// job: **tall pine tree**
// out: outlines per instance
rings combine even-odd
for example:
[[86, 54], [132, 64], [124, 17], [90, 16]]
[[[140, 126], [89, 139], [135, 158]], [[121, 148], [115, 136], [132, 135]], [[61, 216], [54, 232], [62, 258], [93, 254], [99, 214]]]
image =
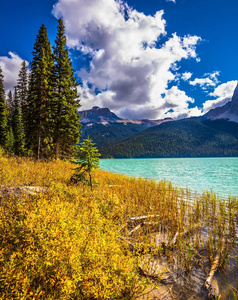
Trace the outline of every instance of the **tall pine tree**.
[[54, 74], [56, 86], [56, 92], [53, 111], [54, 113], [54, 132], [55, 154], [56, 160], [60, 157], [70, 157], [76, 148], [74, 147], [78, 142], [80, 133], [79, 130], [81, 126], [79, 120], [78, 108], [80, 107], [77, 92], [77, 86], [78, 84], [74, 75], [74, 71], [66, 44], [65, 28], [62, 19], [59, 18], [57, 30], [58, 28], [53, 54], [54, 52]]
[[4, 82], [4, 75], [3, 77], [1, 66], [0, 69], [0, 146], [5, 147], [8, 130], [8, 120], [7, 115], [8, 117], [7, 110], [7, 109], [5, 101], [5, 97]]
[[29, 84], [29, 93], [27, 101], [28, 117], [28, 129], [27, 133], [28, 143], [28, 147], [33, 150], [34, 154], [38, 159], [44, 157], [49, 157], [52, 151], [53, 135], [49, 125], [52, 118], [51, 105], [54, 95], [54, 89], [53, 70], [54, 66], [53, 55], [50, 42], [48, 38], [46, 28], [43, 24], [40, 28], [34, 45], [33, 58], [31, 64], [31, 70]]
[[17, 91], [17, 87], [15, 87], [14, 100], [14, 112], [13, 116], [14, 140], [14, 151], [16, 155], [24, 156], [22, 155], [24, 155], [26, 151], [25, 146], [25, 135], [23, 121], [22, 115], [22, 111], [19, 97]]
[[25, 131], [27, 127], [27, 115], [28, 115], [27, 111], [27, 107], [28, 89], [28, 70], [26, 65], [26, 61], [23, 61], [19, 73], [17, 81], [17, 93], [19, 101], [20, 107], [22, 114], [22, 115], [24, 126]]
[[13, 95], [11, 90], [10, 90], [7, 95], [7, 101], [6, 105], [7, 103], [7, 108], [10, 115], [14, 114], [13, 113]]

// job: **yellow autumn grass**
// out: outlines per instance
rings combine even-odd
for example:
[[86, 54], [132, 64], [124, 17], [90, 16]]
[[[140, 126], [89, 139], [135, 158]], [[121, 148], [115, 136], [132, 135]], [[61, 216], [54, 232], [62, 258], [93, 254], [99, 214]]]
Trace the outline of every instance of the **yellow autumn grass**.
[[[130, 251], [126, 238], [130, 238], [129, 229], [125, 225], [131, 217], [156, 215], [156, 221], [167, 230], [170, 242], [177, 234], [178, 267], [188, 270], [198, 261], [194, 260], [198, 249], [206, 247], [212, 260], [215, 256], [217, 248], [228, 250], [229, 241], [236, 238], [235, 226], [238, 219], [238, 200], [232, 197], [228, 202], [218, 200], [214, 194], [206, 193], [201, 196], [193, 196], [192, 203], [190, 192], [175, 188], [170, 183], [149, 181], [110, 173], [100, 170], [95, 171], [95, 179], [98, 183], [91, 192], [91, 187], [81, 185], [73, 186], [68, 184], [75, 166], [68, 162], [59, 161], [43, 162], [25, 158], [9, 157], [0, 155], [0, 187], [38, 186], [48, 188], [37, 195], [26, 195], [2, 197], [0, 205], [0, 299], [91, 299], [123, 299], [133, 300], [144, 290], [148, 282], [141, 277], [138, 266], [141, 251]], [[198, 225], [202, 222], [208, 227], [209, 241], [204, 241], [197, 231]], [[138, 240], [143, 239], [145, 245], [150, 232], [150, 226], [146, 230], [135, 232], [134, 238]], [[189, 245], [182, 233], [186, 231], [190, 233]], [[169, 257], [171, 250], [168, 246], [168, 249], [156, 249], [157, 253], [163, 250]], [[125, 226], [123, 231], [124, 240], [120, 238], [122, 226]]]
[[[137, 277], [135, 259], [124, 244], [120, 244], [118, 228], [114, 218], [119, 210], [118, 201], [113, 193], [99, 189], [92, 192], [87, 187], [79, 186], [75, 187], [67, 186], [67, 182], [72, 174], [73, 165], [68, 162], [57, 161], [53, 162], [38, 162], [28, 159], [11, 158], [1, 157], [0, 162], [1, 186], [5, 187], [27, 185], [41, 186], [48, 187], [47, 191], [37, 196], [22, 195], [15, 200], [14, 197], [2, 198], [0, 208], [0, 238], [1, 242], [0, 257], [0, 299], [133, 299], [141, 288]], [[104, 204], [112, 207], [109, 209], [105, 208]]]

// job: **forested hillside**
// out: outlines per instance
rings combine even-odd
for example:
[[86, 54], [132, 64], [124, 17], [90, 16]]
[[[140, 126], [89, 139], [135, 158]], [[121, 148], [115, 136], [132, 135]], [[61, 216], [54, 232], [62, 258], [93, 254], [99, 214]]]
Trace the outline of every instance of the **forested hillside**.
[[89, 136], [97, 146], [100, 149], [114, 144], [119, 142], [124, 139], [136, 133], [165, 122], [173, 121], [173, 119], [169, 118], [155, 120], [141, 119], [135, 120], [127, 119], [123, 119], [119, 117], [107, 108], [93, 107], [92, 109], [81, 111], [79, 112], [81, 116], [80, 122], [82, 123], [81, 141]]
[[128, 124], [121, 123], [111, 122], [105, 125], [100, 123], [96, 123], [88, 125], [86, 124], [82, 124], [82, 128], [81, 141], [89, 136], [96, 144], [98, 148], [99, 149], [112, 145], [119, 142], [124, 139], [136, 133], [144, 130], [148, 128], [148, 124], [140, 124], [126, 123]]
[[102, 158], [120, 158], [167, 157], [196, 157], [219, 156], [238, 156], [238, 124], [233, 122], [228, 122], [224, 120], [210, 121], [196, 121], [187, 119], [173, 122], [168, 122], [148, 129], [134, 135], [112, 146], [101, 149]]

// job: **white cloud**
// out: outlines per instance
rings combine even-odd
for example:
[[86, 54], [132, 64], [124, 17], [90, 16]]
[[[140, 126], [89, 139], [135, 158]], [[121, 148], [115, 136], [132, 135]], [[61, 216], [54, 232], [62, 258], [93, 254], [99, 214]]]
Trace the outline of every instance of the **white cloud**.
[[[80, 88], [82, 109], [89, 108], [89, 104], [108, 107], [122, 116], [138, 117], [142, 111], [144, 117], [156, 118], [161, 115], [159, 108], [165, 102], [161, 95], [167, 92], [168, 83], [176, 79], [176, 64], [183, 59], [196, 58], [196, 46], [200, 38], [196, 36], [190, 36], [180, 37], [174, 34], [158, 49], [155, 44], [161, 37], [166, 35], [165, 27], [166, 23], [163, 17], [163, 11], [157, 11], [154, 16], [146, 15], [131, 8], [124, 2], [120, 0], [59, 0], [55, 6], [53, 12], [56, 17], [63, 17], [68, 41], [68, 46], [91, 56], [90, 70], [81, 69], [77, 74], [82, 78], [83, 84]], [[95, 93], [95, 89], [102, 91], [98, 94]], [[88, 88], [88, 81], [93, 88]]]
[[196, 107], [189, 108], [190, 103], [194, 103], [195, 100], [192, 98], [187, 96], [185, 92], [181, 90], [176, 86], [172, 87], [165, 92], [164, 97], [160, 97], [160, 103], [158, 106], [154, 106], [150, 105], [145, 108], [143, 105], [137, 106], [133, 109], [130, 109], [130, 107], [127, 107], [121, 111], [122, 117], [126, 117], [131, 118], [136, 117], [137, 119], [141, 119], [146, 118], [151, 119], [169, 117], [176, 119], [178, 119], [195, 116], [201, 115], [201, 110]]
[[18, 55], [12, 52], [9, 52], [9, 57], [7, 56], [0, 56], [0, 66], [1, 66], [4, 77], [4, 86], [7, 93], [9, 91], [7, 90], [13, 89], [17, 82], [17, 80], [20, 68], [23, 61]]
[[191, 78], [192, 74], [191, 72], [185, 72], [181, 75], [181, 79], [185, 81], [187, 81]]
[[188, 97], [184, 91], [179, 90], [177, 86], [173, 86], [171, 89], [167, 90], [164, 98], [164, 102], [165, 102], [163, 106], [168, 105], [172, 107], [174, 109], [181, 108], [185, 108], [187, 107], [189, 103], [194, 103], [194, 99], [190, 97]]
[[[179, 90], [177, 86], [173, 86], [171, 89], [167, 90], [167, 91], [164, 98], [164, 104], [161, 108], [161, 109], [165, 109], [166, 116], [171, 117], [175, 119], [179, 119], [184, 118], [200, 115], [201, 113], [201, 109], [200, 111], [197, 107], [191, 108], [189, 108], [189, 104], [194, 102], [196, 101], [192, 98], [187, 96], [185, 92], [180, 90]], [[167, 114], [166, 112], [166, 108], [170, 108], [170, 110]]]
[[237, 84], [237, 81], [229, 81], [229, 82], [221, 84], [215, 88], [214, 92], [210, 93], [209, 95], [217, 98], [213, 100], [207, 100], [207, 101], [203, 103], [203, 113], [207, 113], [208, 111], [217, 107], [220, 107], [224, 105], [229, 101], [230, 101], [232, 97]]
[[166, 0], [166, 2], [171, 2], [176, 3], [176, 0]]
[[225, 98], [229, 97], [231, 98], [234, 92], [235, 88], [237, 84], [237, 82], [235, 79], [234, 81], [230, 81], [226, 83], [221, 84], [217, 87], [215, 88], [214, 92], [213, 92], [208, 95], [221, 98]]
[[186, 108], [179, 110], [175, 111], [175, 112], [169, 113], [165, 116], [169, 117], [172, 117], [174, 119], [180, 119], [194, 117], [200, 116], [202, 113], [201, 109], [200, 109], [196, 106], [196, 107], [190, 108]]
[[216, 71], [212, 72], [214, 73], [206, 73], [203, 78], [196, 78], [196, 79], [192, 81], [191, 79], [189, 82], [189, 84], [195, 86], [195, 85], [199, 85], [201, 88], [205, 90], [210, 87], [215, 87], [218, 83], [219, 81], [217, 77], [219, 76], [220, 72]]

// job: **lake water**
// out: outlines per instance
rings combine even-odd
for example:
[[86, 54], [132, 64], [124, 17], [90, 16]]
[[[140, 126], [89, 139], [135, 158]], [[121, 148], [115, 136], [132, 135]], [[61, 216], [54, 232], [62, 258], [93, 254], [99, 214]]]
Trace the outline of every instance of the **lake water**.
[[238, 158], [177, 158], [163, 159], [157, 158], [159, 159], [100, 159], [100, 168], [104, 170], [136, 177], [140, 177], [149, 179], [153, 179], [157, 181], [162, 180], [167, 180], [179, 187], [188, 188], [201, 194], [205, 190], [211, 190], [221, 196], [227, 197], [229, 195], [238, 196]]

